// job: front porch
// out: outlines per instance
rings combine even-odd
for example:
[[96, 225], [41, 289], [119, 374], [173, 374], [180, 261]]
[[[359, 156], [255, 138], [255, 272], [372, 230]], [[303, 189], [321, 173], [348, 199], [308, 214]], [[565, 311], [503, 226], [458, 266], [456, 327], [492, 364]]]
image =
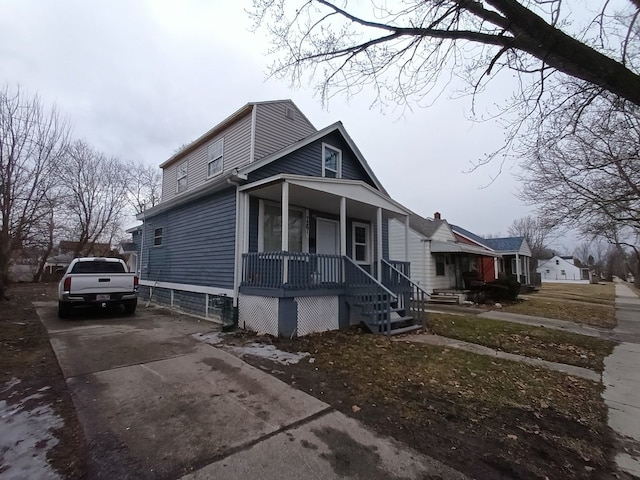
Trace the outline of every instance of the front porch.
[[428, 295], [409, 279], [409, 263], [380, 260], [380, 281], [346, 256], [317, 254], [280, 251], [243, 254], [242, 282], [239, 291], [239, 314], [241, 327], [278, 336], [303, 335], [314, 332], [343, 328], [363, 323], [374, 333], [393, 334], [405, 333], [422, 327]]

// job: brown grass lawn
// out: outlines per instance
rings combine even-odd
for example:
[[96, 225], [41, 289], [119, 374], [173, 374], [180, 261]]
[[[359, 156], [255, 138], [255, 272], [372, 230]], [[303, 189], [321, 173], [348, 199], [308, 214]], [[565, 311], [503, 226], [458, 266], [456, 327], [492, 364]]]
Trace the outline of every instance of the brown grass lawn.
[[601, 396], [602, 384], [545, 369], [457, 350], [409, 342], [393, 341], [375, 335], [341, 331], [306, 336], [301, 338], [271, 340], [282, 350], [309, 352], [315, 361], [304, 361], [294, 365], [259, 365], [295, 386], [330, 403], [334, 407], [357, 418], [382, 433], [393, 436], [410, 444], [418, 450], [439, 459], [479, 480], [515, 478], [609, 479], [614, 468], [611, 463], [612, 436], [606, 422], [607, 412]]
[[481, 318], [469, 315], [465, 316], [430, 313], [427, 322], [428, 328], [434, 333], [440, 335], [482, 345], [510, 353], [588, 368], [601, 372], [603, 368], [603, 359], [611, 353], [615, 344], [606, 340], [553, 329]]
[[505, 311], [513, 313], [572, 321], [589, 325], [607, 328], [616, 327], [614, 306], [615, 300], [615, 286], [611, 283], [603, 284], [543, 284], [539, 291], [531, 294], [519, 295], [521, 302], [506, 306]]

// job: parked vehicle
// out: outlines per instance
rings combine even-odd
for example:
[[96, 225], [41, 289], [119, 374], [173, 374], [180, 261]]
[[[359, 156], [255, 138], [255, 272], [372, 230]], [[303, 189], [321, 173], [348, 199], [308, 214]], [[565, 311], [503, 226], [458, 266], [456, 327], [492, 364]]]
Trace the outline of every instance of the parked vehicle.
[[67, 318], [74, 307], [82, 305], [97, 305], [105, 307], [112, 305], [123, 305], [126, 313], [131, 314], [135, 312], [137, 304], [138, 278], [134, 273], [129, 273], [125, 262], [118, 258], [90, 257], [73, 259], [62, 278], [58, 287], [58, 318]]

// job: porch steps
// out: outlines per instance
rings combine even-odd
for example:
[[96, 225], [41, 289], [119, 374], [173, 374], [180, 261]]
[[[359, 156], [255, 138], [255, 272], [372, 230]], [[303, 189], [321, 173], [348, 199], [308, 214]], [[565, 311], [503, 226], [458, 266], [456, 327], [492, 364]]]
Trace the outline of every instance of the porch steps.
[[[367, 313], [361, 312], [362, 321], [372, 333], [379, 334], [385, 334], [396, 335], [420, 329], [422, 325], [416, 323], [414, 317], [405, 315], [404, 309], [392, 306], [389, 310], [390, 312], [390, 318], [388, 322], [375, 320], [380, 310], [376, 309]], [[362, 307], [363, 304], [361, 303], [356, 305]], [[389, 332], [385, 331], [389, 327]]]
[[458, 294], [446, 293], [432, 293], [429, 298], [428, 303], [443, 304], [456, 304], [456, 305], [460, 303], [460, 298]]

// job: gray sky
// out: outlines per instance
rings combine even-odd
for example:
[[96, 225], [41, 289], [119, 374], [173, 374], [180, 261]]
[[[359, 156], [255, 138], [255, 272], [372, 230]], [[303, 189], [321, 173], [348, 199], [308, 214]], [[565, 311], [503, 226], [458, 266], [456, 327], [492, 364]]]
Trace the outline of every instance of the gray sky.
[[75, 136], [83, 138], [108, 155], [159, 165], [183, 144], [193, 140], [247, 102], [291, 98], [318, 129], [340, 119], [391, 196], [424, 217], [439, 211], [445, 219], [479, 234], [505, 234], [513, 220], [531, 213], [515, 196], [518, 186], [509, 170], [502, 173], [496, 181], [484, 188], [500, 168], [496, 163], [473, 173], [465, 173], [474, 161], [501, 145], [505, 133], [496, 122], [474, 123], [465, 118], [471, 108], [470, 98], [451, 100], [452, 91], [445, 92], [433, 106], [403, 112], [371, 106], [371, 91], [350, 99], [335, 97], [324, 110], [312, 89], [291, 90], [286, 82], [266, 78], [268, 41], [263, 32], [252, 34], [247, 10], [251, 0], [218, 1], [206, 0], [161, 1], [157, 0], [0, 0], [0, 70], [3, 84], [19, 85], [31, 93], [38, 93], [47, 104], [55, 103], [72, 124]]

